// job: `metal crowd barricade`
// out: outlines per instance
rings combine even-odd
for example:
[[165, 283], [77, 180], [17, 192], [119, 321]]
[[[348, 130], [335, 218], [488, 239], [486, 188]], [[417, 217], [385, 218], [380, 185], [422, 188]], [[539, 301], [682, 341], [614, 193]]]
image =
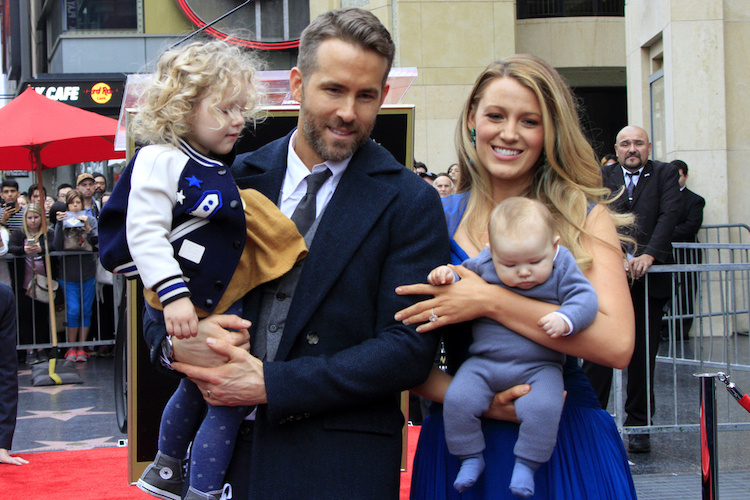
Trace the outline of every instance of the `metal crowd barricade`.
[[[698, 406], [695, 402], [695, 373], [722, 372], [729, 374], [743, 386], [750, 385], [750, 268], [750, 227], [742, 224], [704, 226], [698, 235], [702, 243], [673, 243], [675, 264], [652, 266], [645, 278], [648, 290], [648, 276], [657, 273], [672, 273], [672, 297], [668, 311], [647, 312], [663, 315], [663, 332], [646, 332], [650, 336], [667, 334], [660, 347], [655, 370], [655, 413], [647, 418], [652, 424], [645, 427], [631, 428], [623, 426], [624, 418], [625, 384], [622, 371], [616, 370], [613, 392], [615, 418], [621, 431], [639, 433], [699, 431], [700, 427]], [[716, 420], [719, 431], [750, 430], [750, 415], [729, 398], [719, 397], [717, 403]], [[694, 289], [694, 300], [692, 309], [685, 295], [690, 286]], [[693, 321], [687, 332], [682, 326], [685, 319]]]
[[[119, 316], [117, 309], [122, 291], [120, 283], [123, 277], [99, 271], [95, 279], [96, 287], [89, 336], [85, 342], [68, 342], [66, 331], [67, 321], [67, 301], [64, 297], [62, 281], [82, 282], [81, 272], [76, 276], [68, 276], [62, 263], [62, 259], [81, 259], [85, 256], [91, 256], [90, 252], [61, 251], [63, 252], [49, 252], [53, 261], [58, 260], [57, 265], [53, 264], [53, 276], [60, 284], [57, 293], [60, 298], [56, 300], [56, 315], [55, 322], [58, 338], [58, 345], [62, 351], [70, 347], [85, 347], [114, 346]], [[19, 310], [19, 296], [26, 293], [15, 284], [15, 276], [24, 276], [25, 256], [7, 255], [0, 257], [0, 265], [8, 265], [9, 284], [13, 287], [16, 300], [16, 344], [18, 350], [48, 348], [52, 347], [51, 339], [46, 339], [46, 332], [49, 328], [49, 319], [43, 327], [34, 320], [37, 308], [48, 309], [48, 304], [31, 300], [31, 317]], [[31, 326], [31, 341], [21, 341], [21, 325]], [[81, 315], [84, 307], [80, 307]]]

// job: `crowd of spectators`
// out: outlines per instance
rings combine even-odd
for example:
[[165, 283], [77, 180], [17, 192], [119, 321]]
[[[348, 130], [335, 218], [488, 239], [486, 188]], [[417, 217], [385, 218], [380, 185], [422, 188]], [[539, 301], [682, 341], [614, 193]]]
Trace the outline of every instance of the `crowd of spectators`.
[[[25, 346], [25, 361], [28, 365], [48, 360], [47, 349], [34, 347], [51, 344], [49, 309], [48, 303], [34, 297], [30, 290], [38, 276], [45, 277], [50, 273], [53, 280], [55, 310], [63, 314], [67, 342], [75, 344], [66, 351], [65, 358], [74, 361], [85, 362], [93, 350], [85, 346], [90, 339], [94, 303], [97, 295], [102, 299], [103, 294], [97, 294], [97, 220], [102, 201], [106, 199], [107, 181], [101, 173], [83, 173], [78, 176], [75, 186], [65, 183], [59, 185], [56, 191], [42, 198], [38, 185], [33, 184], [22, 194], [16, 181], [10, 178], [3, 181], [1, 187], [2, 202], [0, 208], [0, 281], [11, 286], [16, 298], [18, 316], [32, 320], [18, 322], [17, 345]], [[70, 255], [53, 255], [48, 266], [44, 263], [46, 250], [53, 252], [70, 252]], [[112, 319], [113, 312], [105, 312], [103, 307], [102, 315]], [[114, 321], [106, 321], [108, 328], [113, 329]], [[107, 302], [112, 307], [112, 297]]]

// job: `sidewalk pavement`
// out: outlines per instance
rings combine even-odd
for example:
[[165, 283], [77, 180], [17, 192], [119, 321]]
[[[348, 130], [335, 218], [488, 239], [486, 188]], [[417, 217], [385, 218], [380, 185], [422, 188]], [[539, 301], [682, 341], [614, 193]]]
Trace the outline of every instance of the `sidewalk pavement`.
[[[114, 362], [112, 358], [91, 358], [87, 363], [78, 363], [84, 384], [44, 387], [30, 387], [30, 371], [26, 365], [21, 365], [18, 418], [12, 453], [22, 453], [117, 446], [120, 441], [128, 438], [117, 429], [114, 407], [113, 390]], [[671, 433], [651, 433], [652, 452], [647, 454], [630, 454], [635, 485], [640, 499], [662, 500], [676, 498], [687, 500], [702, 499], [700, 468], [700, 439], [697, 431]], [[742, 431], [719, 432], [718, 467], [720, 500], [746, 499], [750, 497], [750, 432]], [[669, 387], [657, 390], [658, 413], [666, 412], [664, 405], [670, 406]], [[696, 382], [695, 398], [686, 397], [678, 404], [686, 406], [681, 411], [698, 412], [698, 391]], [[726, 390], [717, 391], [717, 398], [724, 398]], [[743, 383], [750, 391], [750, 382]]]

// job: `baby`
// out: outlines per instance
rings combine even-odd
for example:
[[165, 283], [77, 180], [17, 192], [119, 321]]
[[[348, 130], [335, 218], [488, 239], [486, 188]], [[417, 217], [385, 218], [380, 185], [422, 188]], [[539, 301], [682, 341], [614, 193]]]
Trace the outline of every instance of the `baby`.
[[[475, 483], [485, 466], [482, 454], [485, 444], [479, 417], [488, 410], [495, 394], [518, 384], [531, 384], [531, 392], [515, 401], [515, 409], [520, 422], [519, 435], [514, 451], [516, 458], [510, 488], [514, 495], [527, 498], [534, 494], [534, 473], [541, 464], [549, 460], [554, 447], [564, 398], [562, 370], [564, 355], [540, 345], [488, 318], [482, 318], [472, 322], [473, 342], [469, 350], [472, 357], [461, 366], [445, 394], [444, 415], [446, 439], [449, 451], [462, 461], [454, 487], [459, 491], [464, 491]], [[560, 305], [559, 309], [541, 318], [537, 324], [552, 338], [570, 335], [585, 328], [593, 322], [598, 310], [598, 300], [593, 287], [581, 272], [569, 250], [558, 244], [560, 236], [556, 234], [554, 217], [540, 201], [517, 197], [507, 199], [495, 208], [490, 216], [489, 233], [490, 245], [477, 256], [464, 262], [464, 266], [480, 275], [487, 282], [500, 285], [528, 297]], [[446, 285], [459, 279], [448, 266], [440, 266], [429, 274], [428, 281], [433, 285]]]

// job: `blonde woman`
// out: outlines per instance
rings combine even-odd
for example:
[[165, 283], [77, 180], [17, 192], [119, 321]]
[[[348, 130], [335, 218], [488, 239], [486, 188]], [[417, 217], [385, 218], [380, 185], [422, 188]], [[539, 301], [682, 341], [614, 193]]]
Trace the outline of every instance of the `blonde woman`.
[[[514, 196], [526, 196], [543, 202], [555, 217], [563, 245], [568, 247], [598, 295], [599, 309], [593, 324], [573, 337], [551, 339], [536, 322], [558, 306], [527, 299], [488, 283], [462, 267], [455, 267], [462, 279], [457, 283], [439, 287], [421, 284], [399, 287], [397, 293], [435, 296], [399, 312], [395, 318], [407, 324], [422, 323], [417, 331], [427, 332], [442, 326], [458, 325], [444, 331], [450, 375], [467, 359], [471, 337], [465, 322], [485, 316], [548, 348], [569, 355], [563, 371], [567, 395], [552, 459], [537, 470], [535, 498], [635, 498], [635, 493], [623, 445], [611, 416], [601, 409], [589, 383], [576, 362], [576, 356], [623, 369], [628, 364], [634, 346], [634, 320], [629, 293], [616, 226], [629, 222], [611, 213], [602, 202], [604, 194], [598, 162], [581, 129], [572, 93], [551, 65], [533, 56], [518, 55], [494, 62], [480, 74], [463, 109], [457, 132], [457, 145], [461, 174], [456, 195], [443, 199], [451, 242], [453, 265], [478, 254], [488, 242], [487, 226], [491, 211], [500, 202]], [[484, 419], [486, 469], [475, 485], [462, 493], [461, 499], [514, 498], [508, 487], [514, 464], [513, 448], [519, 431], [512, 401], [529, 390], [528, 386], [519, 386], [497, 395], [487, 416], [502, 420]], [[460, 498], [451, 486], [458, 470], [458, 460], [449, 454], [445, 446], [441, 411], [436, 411], [424, 423], [414, 464], [412, 499]], [[426, 383], [415, 391], [432, 400], [441, 403], [452, 377], [435, 369]]]
[[[53, 238], [53, 232], [51, 228], [45, 236], [42, 231], [42, 219], [45, 215], [41, 207], [37, 204], [32, 203], [27, 205], [23, 217], [23, 227], [12, 232], [8, 245], [9, 251], [14, 255], [25, 258], [16, 262], [16, 286], [18, 301], [18, 318], [33, 318], [33, 321], [24, 320], [19, 323], [20, 344], [42, 344], [50, 342], [48, 304], [34, 300], [25, 293], [34, 275], [46, 276], [44, 257], [45, 247]], [[36, 350], [27, 348], [26, 363], [31, 364], [47, 360], [47, 355], [42, 348]]]

